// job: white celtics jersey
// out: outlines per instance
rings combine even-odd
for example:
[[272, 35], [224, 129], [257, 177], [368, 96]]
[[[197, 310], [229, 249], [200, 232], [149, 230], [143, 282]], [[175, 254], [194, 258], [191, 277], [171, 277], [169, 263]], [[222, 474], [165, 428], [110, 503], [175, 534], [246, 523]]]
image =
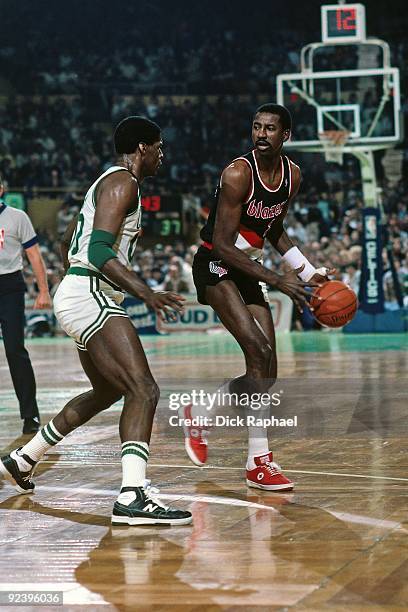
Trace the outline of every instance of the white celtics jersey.
[[[84, 202], [79, 215], [77, 225], [71, 241], [68, 256], [69, 262], [71, 267], [82, 267], [97, 272], [99, 271], [89, 262], [88, 255], [88, 250], [91, 234], [93, 227], [96, 203], [95, 198], [95, 190], [100, 181], [108, 175], [120, 171], [127, 171], [121, 166], [112, 166], [97, 179], [89, 189], [85, 197]], [[116, 240], [112, 248], [117, 254], [119, 261], [124, 265], [129, 268], [141, 229], [141, 198], [139, 193], [138, 200], [133, 208], [125, 218], [117, 235]]]

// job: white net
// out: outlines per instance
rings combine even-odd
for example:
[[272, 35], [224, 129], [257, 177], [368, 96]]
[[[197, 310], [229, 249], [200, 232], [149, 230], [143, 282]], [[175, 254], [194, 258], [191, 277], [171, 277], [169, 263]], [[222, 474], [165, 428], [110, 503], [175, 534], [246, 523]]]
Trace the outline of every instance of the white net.
[[327, 162], [333, 162], [341, 165], [343, 162], [343, 155], [345, 146], [347, 143], [351, 132], [344, 130], [328, 130], [319, 133], [319, 139], [323, 147], [325, 158]]

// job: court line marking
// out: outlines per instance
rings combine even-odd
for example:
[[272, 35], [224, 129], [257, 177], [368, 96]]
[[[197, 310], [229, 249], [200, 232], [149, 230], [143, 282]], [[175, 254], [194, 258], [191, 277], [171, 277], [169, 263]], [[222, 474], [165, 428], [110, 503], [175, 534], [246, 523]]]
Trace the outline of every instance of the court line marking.
[[[177, 494], [162, 493], [161, 490], [158, 495], [161, 499], [172, 500], [184, 500], [192, 502], [198, 501], [203, 502], [234, 506], [247, 507], [261, 509], [266, 509], [276, 514], [280, 514], [278, 510], [275, 507], [248, 501], [234, 498], [228, 498], [220, 496]], [[75, 495], [80, 494], [106, 496], [118, 496], [118, 489], [113, 490], [109, 489], [74, 488], [70, 487], [65, 487], [41, 486], [41, 491], [43, 490], [51, 492], [61, 492], [70, 493]], [[283, 491], [278, 492], [283, 494]]]
[[[287, 469], [285, 468], [284, 472], [315, 475], [321, 475], [345, 477], [368, 479], [397, 481], [408, 482], [408, 478], [370, 475], [316, 471], [303, 470]], [[237, 470], [244, 471], [245, 468], [239, 467], [214, 466], [210, 465], [201, 466], [178, 464], [161, 464], [149, 463], [149, 467], [174, 468], [192, 469], [201, 470], [210, 469], [227, 471], [230, 470]], [[58, 467], [62, 467], [66, 465], [71, 465], [81, 467], [101, 467], [106, 466], [119, 465], [119, 462], [87, 463], [76, 461], [63, 460], [58, 464], [58, 460], [42, 460], [41, 463], [57, 463]]]
[[401, 523], [384, 519], [377, 519], [369, 517], [365, 515], [359, 515], [350, 513], [327, 510], [331, 515], [340, 520], [344, 522], [351, 522], [351, 523], [368, 525], [376, 527], [382, 527], [388, 529], [398, 529], [404, 533], [408, 533], [408, 530], [403, 527]]
[[356, 478], [371, 479], [379, 479], [395, 481], [401, 481], [408, 482], [408, 478], [383, 476], [367, 475], [344, 473], [325, 472], [319, 471], [311, 471], [301, 470], [285, 469], [286, 472], [306, 474], [322, 475], [335, 476], [339, 476]]
[[[289, 522], [293, 522], [282, 515], [275, 507], [245, 500], [214, 495], [180, 494], [171, 494], [158, 492], [159, 498], [172, 501], [182, 500], [192, 502], [203, 502], [231, 506], [253, 508], [270, 511], [280, 516]], [[404, 533], [408, 532], [399, 522], [382, 519], [377, 519], [368, 516], [334, 511], [322, 508], [327, 512], [342, 522], [348, 522], [386, 529], [396, 529]], [[105, 489], [78, 488], [45, 486], [40, 489], [52, 492], [65, 492], [79, 494], [106, 496], [117, 496], [119, 490]], [[285, 494], [285, 491], [273, 492], [278, 495]], [[292, 495], [291, 490], [287, 494]]]

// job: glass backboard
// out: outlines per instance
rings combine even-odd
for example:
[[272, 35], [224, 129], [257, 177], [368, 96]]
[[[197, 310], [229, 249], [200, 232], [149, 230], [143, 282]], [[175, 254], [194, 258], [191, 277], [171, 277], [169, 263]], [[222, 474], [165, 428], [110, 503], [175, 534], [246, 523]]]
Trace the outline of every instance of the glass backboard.
[[377, 149], [393, 146], [401, 140], [399, 70], [395, 68], [376, 68], [372, 69], [319, 72], [307, 72], [291, 74], [282, 74], [277, 77], [277, 102], [287, 107], [292, 114], [293, 122], [292, 139], [284, 146], [306, 150], [322, 150], [319, 135], [323, 132], [339, 130], [348, 132], [347, 150], [354, 147]]

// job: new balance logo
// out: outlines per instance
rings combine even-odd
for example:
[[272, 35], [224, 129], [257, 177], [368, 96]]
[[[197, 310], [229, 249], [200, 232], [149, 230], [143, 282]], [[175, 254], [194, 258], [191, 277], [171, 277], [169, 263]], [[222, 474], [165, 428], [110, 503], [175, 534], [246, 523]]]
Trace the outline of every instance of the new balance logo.
[[211, 273], [219, 274], [218, 275], [219, 277], [224, 276], [222, 275], [228, 274], [228, 270], [218, 265], [221, 261], [221, 260], [217, 261], [211, 261], [209, 264], [209, 269]]
[[149, 512], [153, 513], [158, 507], [158, 506], [151, 503], [148, 503], [143, 509], [144, 512]]

